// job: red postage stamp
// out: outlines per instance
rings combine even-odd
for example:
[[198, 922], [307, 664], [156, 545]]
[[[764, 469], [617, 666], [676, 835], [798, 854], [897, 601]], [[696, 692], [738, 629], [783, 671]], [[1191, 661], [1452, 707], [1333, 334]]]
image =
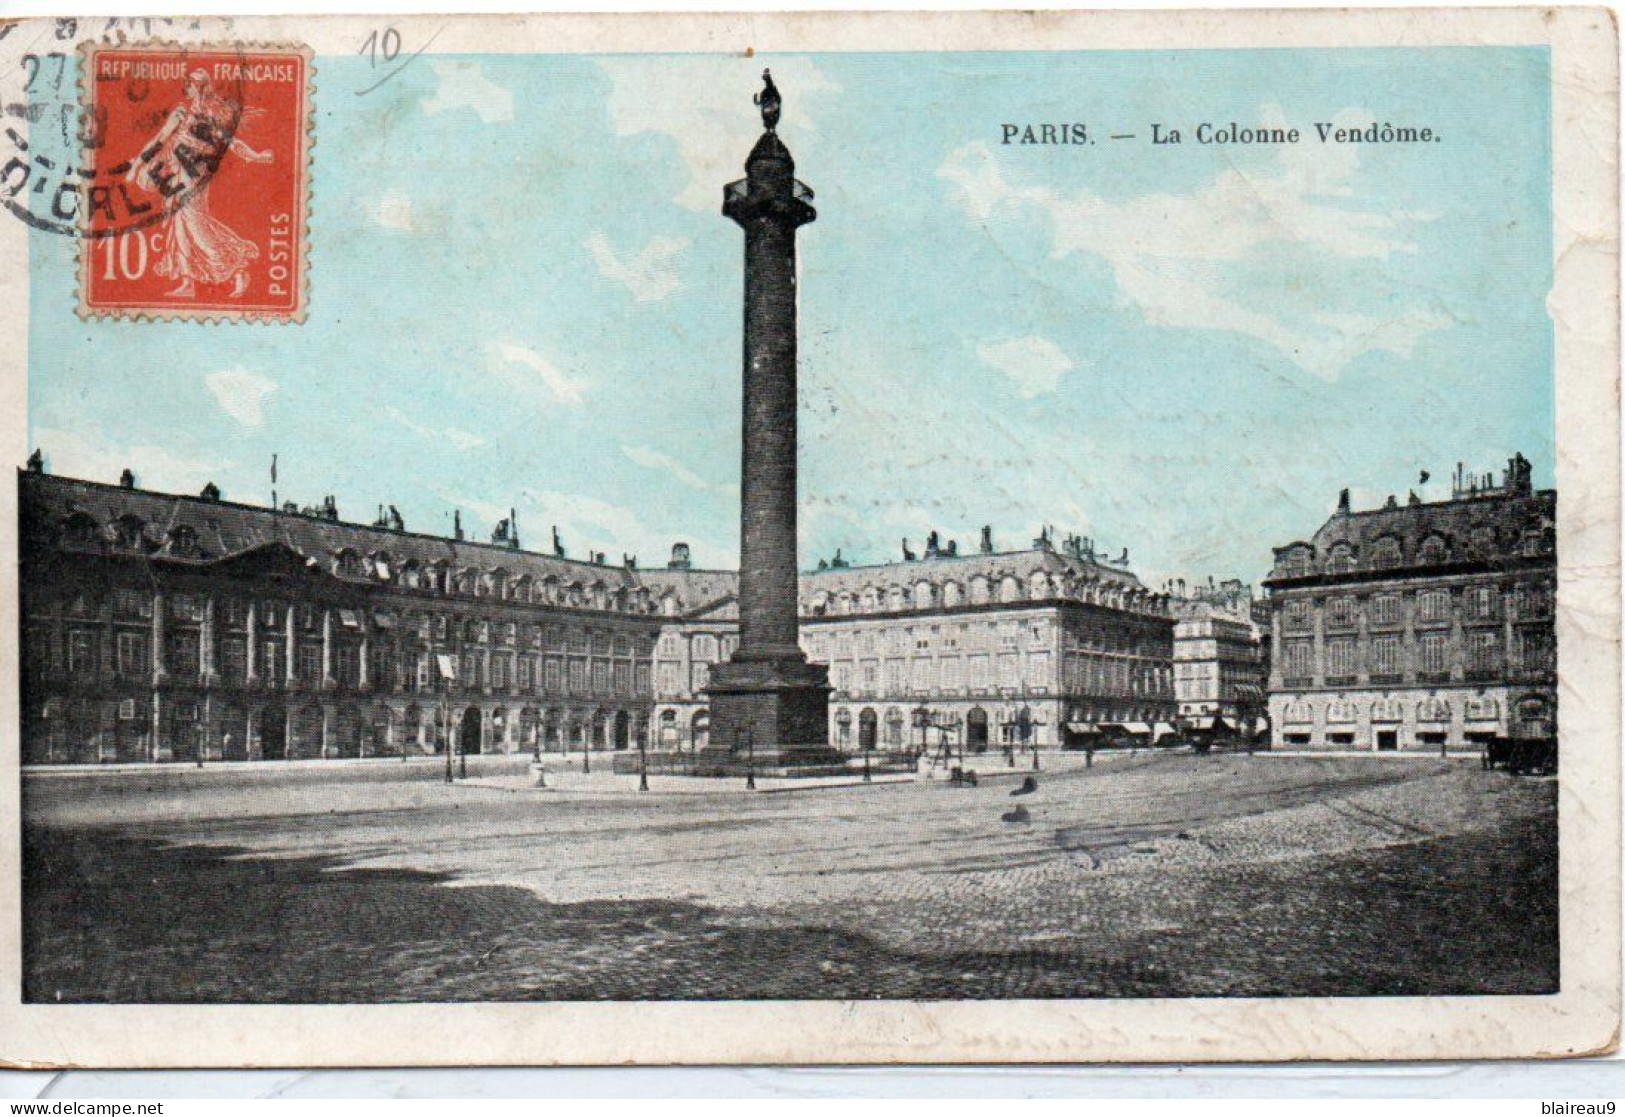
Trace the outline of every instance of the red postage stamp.
[[311, 56], [307, 48], [287, 45], [213, 44], [208, 46], [144, 45], [86, 46], [83, 67], [87, 185], [81, 203], [80, 312], [85, 315], [167, 319], [302, 321], [306, 310], [308, 168]]

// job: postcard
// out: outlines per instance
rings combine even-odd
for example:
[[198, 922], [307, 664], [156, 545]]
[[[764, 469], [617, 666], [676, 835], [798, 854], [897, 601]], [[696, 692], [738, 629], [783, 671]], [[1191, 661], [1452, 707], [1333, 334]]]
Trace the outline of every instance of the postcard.
[[18, 19], [0, 26], [0, 413], [14, 470], [0, 516], [0, 1060], [18, 1067], [1154, 1061], [1558, 1057], [1613, 1050], [1620, 1025], [1618, 33], [1606, 9], [1488, 10]]

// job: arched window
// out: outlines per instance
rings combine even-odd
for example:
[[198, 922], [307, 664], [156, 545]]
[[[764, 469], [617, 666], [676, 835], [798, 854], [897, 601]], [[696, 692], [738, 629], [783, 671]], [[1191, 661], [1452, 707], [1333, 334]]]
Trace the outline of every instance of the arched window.
[[915, 609], [928, 609], [934, 607], [936, 603], [936, 595], [935, 588], [928, 580], [920, 580], [915, 584], [913, 596]]
[[892, 586], [887, 593], [886, 605], [889, 611], [901, 611], [906, 608], [906, 594], [901, 586]]
[[360, 555], [352, 549], [346, 548], [340, 550], [334, 557], [334, 573], [346, 577], [357, 578], [362, 577], [364, 573], [362, 560]]
[[1326, 569], [1328, 574], [1338, 575], [1352, 572], [1355, 564], [1352, 546], [1346, 543], [1338, 543], [1331, 547], [1327, 555]]
[[986, 604], [990, 599], [990, 584], [988, 579], [981, 575], [975, 575], [970, 582], [970, 600], [972, 604]]
[[668, 591], [662, 596], [660, 604], [662, 615], [669, 617], [674, 617], [678, 615], [680, 604], [677, 596], [673, 591]]
[[952, 608], [960, 606], [963, 602], [963, 592], [959, 583], [950, 580], [942, 587], [942, 602], [945, 607]]
[[1000, 580], [999, 593], [999, 600], [1006, 603], [1017, 601], [1021, 593], [1020, 583], [1014, 575], [1006, 575]]
[[1050, 579], [1044, 571], [1034, 571], [1029, 580], [1029, 596], [1034, 600], [1041, 600], [1050, 596]]
[[1421, 545], [1418, 552], [1418, 563], [1422, 565], [1430, 565], [1444, 562], [1447, 557], [1447, 546], [1443, 537], [1436, 534], [1428, 536]]
[[419, 588], [421, 572], [418, 563], [414, 560], [409, 560], [402, 565], [400, 573], [400, 581], [403, 586], [413, 589]]

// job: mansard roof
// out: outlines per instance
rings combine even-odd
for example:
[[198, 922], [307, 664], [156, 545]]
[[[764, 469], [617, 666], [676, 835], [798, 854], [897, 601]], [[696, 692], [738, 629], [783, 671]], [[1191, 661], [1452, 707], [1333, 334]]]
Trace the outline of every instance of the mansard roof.
[[820, 590], [832, 593], [859, 591], [868, 587], [910, 587], [922, 580], [943, 583], [950, 581], [965, 583], [978, 576], [996, 580], [1010, 574], [1024, 581], [1039, 570], [1052, 575], [1071, 573], [1078, 578], [1110, 583], [1125, 589], [1145, 589], [1138, 577], [1128, 570], [1056, 551], [1036, 548], [1030, 550], [952, 555], [938, 554], [916, 560], [822, 570], [801, 575], [803, 594]]
[[[114, 545], [119, 522], [141, 525], [145, 553], [178, 562], [204, 564], [276, 543], [321, 562], [329, 571], [340, 554], [351, 553], [363, 558], [387, 558], [398, 569], [409, 563], [425, 566], [442, 564], [451, 571], [504, 572], [511, 577], [553, 578], [562, 583], [601, 584], [608, 590], [639, 587], [639, 571], [556, 557], [494, 544], [459, 540], [213, 499], [149, 491], [27, 471], [19, 475], [24, 527], [36, 543], [57, 543], [61, 525], [87, 517], [102, 529], [93, 543]], [[179, 527], [190, 529], [189, 546], [182, 552], [172, 547]], [[355, 580], [375, 580], [372, 574], [362, 573]]]
[[1310, 538], [1274, 548], [1276, 562], [1270, 580], [1326, 574], [1355, 574], [1377, 570], [1471, 563], [1495, 563], [1516, 558], [1553, 561], [1555, 542], [1556, 490], [1519, 491], [1502, 489], [1433, 502], [1414, 500], [1368, 511], [1335, 511]]

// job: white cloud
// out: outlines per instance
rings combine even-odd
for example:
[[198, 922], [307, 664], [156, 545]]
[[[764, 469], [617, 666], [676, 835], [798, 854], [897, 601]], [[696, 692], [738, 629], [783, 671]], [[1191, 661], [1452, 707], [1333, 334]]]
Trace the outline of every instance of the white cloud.
[[207, 374], [205, 384], [223, 410], [245, 426], [257, 428], [263, 423], [262, 406], [266, 398], [278, 389], [278, 383], [265, 377], [238, 367]]
[[439, 80], [435, 92], [420, 102], [423, 112], [432, 115], [461, 108], [471, 109], [487, 124], [513, 120], [513, 100], [511, 92], [485, 78], [480, 62], [469, 60], [434, 61], [431, 66]]
[[1075, 367], [1075, 363], [1054, 343], [1040, 336], [1028, 336], [995, 343], [980, 343], [977, 348], [977, 355], [985, 363], [1009, 377], [1016, 384], [1023, 398], [1031, 398], [1056, 388], [1062, 375]]
[[140, 487], [158, 490], [184, 492], [200, 489], [207, 482], [218, 480], [233, 465], [232, 461], [186, 457], [166, 447], [153, 445], [118, 446], [105, 439], [60, 429], [37, 428], [33, 431], [36, 444], [44, 451], [50, 471], [58, 474], [111, 483], [127, 468], [133, 471]]
[[583, 403], [587, 382], [583, 379], [567, 375], [539, 353], [518, 344], [503, 342], [492, 346], [493, 368], [519, 390], [532, 390], [539, 384], [559, 402], [573, 406]]
[[646, 447], [622, 445], [623, 453], [634, 462], [647, 468], [664, 472], [682, 484], [697, 490], [709, 492], [728, 492], [730, 486], [714, 485], [672, 457]]
[[615, 253], [604, 234], [595, 231], [583, 244], [591, 254], [601, 274], [626, 286], [639, 302], [658, 301], [667, 297], [680, 286], [675, 267], [677, 255], [687, 249], [690, 242], [685, 238], [658, 237], [651, 239], [635, 257], [624, 261]]
[[435, 442], [444, 441], [451, 443], [457, 450], [468, 450], [484, 444], [486, 439], [457, 428], [434, 428], [417, 422], [393, 406], [385, 407], [385, 414], [399, 425], [427, 440]]
[[[1283, 147], [1273, 168], [1257, 171], [1228, 168], [1191, 194], [1147, 194], [1116, 202], [1087, 192], [1021, 184], [1009, 175], [987, 143], [976, 141], [952, 151], [937, 174], [958, 186], [958, 201], [971, 218], [987, 225], [1001, 210], [1037, 212], [1049, 221], [1051, 257], [1057, 260], [1076, 253], [1100, 256], [1110, 267], [1119, 290], [1154, 325], [1166, 328], [1223, 330], [1251, 336], [1277, 348], [1306, 369], [1331, 381], [1360, 354], [1381, 351], [1408, 355], [1419, 336], [1449, 326], [1453, 320], [1431, 308], [1416, 308], [1390, 321], [1324, 312], [1313, 293], [1317, 288], [1336, 290], [1347, 260], [1383, 260], [1417, 251], [1410, 230], [1434, 215], [1362, 208], [1349, 182], [1360, 160], [1356, 147], [1307, 144]], [[1279, 285], [1233, 277], [1227, 265], [1240, 265], [1273, 248], [1300, 251], [1307, 261], [1301, 269], [1282, 269]], [[1261, 124], [1281, 123], [1279, 109], [1265, 108]], [[1357, 122], [1361, 113], [1339, 113], [1338, 122]]]
[[[611, 82], [607, 111], [619, 137], [651, 132], [672, 137], [691, 176], [676, 199], [683, 207], [704, 212], [720, 207], [723, 185], [742, 176], [742, 164], [761, 131], [760, 116], [749, 100], [761, 87], [759, 61], [730, 58], [666, 55], [644, 58], [625, 56], [597, 60]], [[775, 82], [784, 97], [780, 130], [794, 151], [805, 152], [818, 131], [805, 106], [820, 97], [840, 90], [813, 62], [803, 59], [776, 59], [773, 64]]]
[[408, 233], [416, 231], [412, 201], [408, 195], [398, 190], [390, 190], [377, 199], [369, 211], [369, 215], [376, 224], [387, 230]]

